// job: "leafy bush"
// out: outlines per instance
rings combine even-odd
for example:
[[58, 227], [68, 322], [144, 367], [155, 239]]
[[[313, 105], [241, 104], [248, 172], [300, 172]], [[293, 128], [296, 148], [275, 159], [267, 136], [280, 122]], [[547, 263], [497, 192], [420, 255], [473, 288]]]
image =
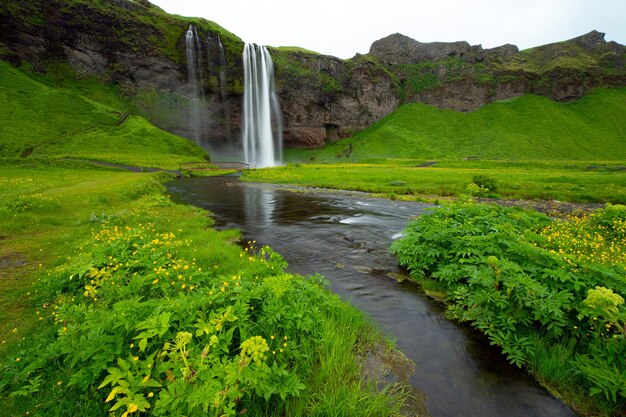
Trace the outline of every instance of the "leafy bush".
[[[519, 366], [526, 365], [533, 368], [538, 346], [572, 343], [575, 347], [570, 361], [564, 361], [568, 374], [580, 379], [592, 395], [602, 394], [612, 410], [626, 405], [625, 391], [622, 382], [626, 373], [626, 335], [624, 331], [626, 312], [623, 307], [625, 258], [620, 257], [617, 263], [596, 261], [610, 258], [601, 255], [600, 251], [615, 252], [615, 240], [620, 238], [626, 210], [617, 215], [611, 207], [575, 221], [552, 220], [540, 213], [490, 205], [458, 204], [439, 208], [409, 224], [403, 233], [404, 237], [393, 243], [391, 250], [416, 280], [436, 280], [447, 294], [449, 315], [459, 320], [468, 322], [483, 332], [493, 344], [500, 346], [509, 360]], [[585, 242], [582, 246], [566, 244], [569, 238], [559, 239], [566, 229]], [[599, 247], [597, 236], [589, 231], [603, 224], [605, 246]], [[594, 245], [598, 251], [597, 257], [590, 257], [579, 248]], [[621, 375], [610, 383], [602, 382], [611, 375]]]
[[[109, 403], [111, 416], [148, 412], [153, 415], [232, 416], [247, 412], [251, 415], [262, 415], [268, 408], [284, 415], [286, 401], [301, 396], [316, 363], [328, 316], [338, 312], [333, 297], [315, 282], [287, 274], [282, 269], [287, 266], [282, 257], [267, 247], [258, 247], [252, 242], [239, 255], [251, 265], [240, 274], [225, 276], [218, 266], [203, 268], [194, 260], [181, 255], [190, 243], [170, 232], [159, 232], [152, 223], [141, 223], [131, 226], [112, 224], [105, 220], [79, 254], [56, 270], [50, 280], [60, 290], [57, 302], [48, 306], [57, 336], [46, 346], [35, 346], [13, 365], [0, 381], [0, 389], [12, 389], [12, 396], [27, 396], [42, 389], [42, 381], [57, 363], [70, 373], [69, 386], [86, 392], [97, 386], [103, 401]], [[145, 199], [147, 209], [165, 204], [161, 199]]]
[[494, 192], [497, 191], [497, 182], [495, 178], [490, 177], [482, 175], [477, 175], [473, 177], [472, 182], [482, 188], [490, 192]]
[[471, 183], [466, 186], [465, 192], [466, 191], [470, 197], [478, 196], [482, 196], [486, 194], [489, 190], [476, 184], [477, 183]]

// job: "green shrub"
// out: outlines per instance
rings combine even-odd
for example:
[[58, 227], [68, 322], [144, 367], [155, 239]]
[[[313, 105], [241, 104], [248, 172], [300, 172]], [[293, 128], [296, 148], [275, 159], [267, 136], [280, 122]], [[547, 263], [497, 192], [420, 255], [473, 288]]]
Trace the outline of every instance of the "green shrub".
[[[102, 404], [107, 402], [113, 415], [130, 415], [139, 412], [157, 416], [188, 415], [234, 416], [239, 414], [264, 415], [268, 408], [282, 415], [291, 415], [288, 407], [304, 394], [305, 384], [314, 377], [314, 368], [320, 366], [320, 349], [337, 349], [333, 341], [327, 346], [329, 328], [336, 332], [334, 314], [352, 315], [355, 330], [358, 317], [339, 306], [339, 300], [320, 286], [319, 276], [309, 280], [285, 273], [286, 261], [268, 247], [257, 247], [253, 242], [240, 253], [241, 262], [248, 265], [241, 273], [225, 275], [220, 265], [204, 267], [186, 256], [190, 242], [147, 222], [129, 224], [119, 217], [93, 214], [90, 220], [101, 225], [76, 256], [56, 269], [47, 280], [58, 295], [55, 303], [45, 307], [51, 311], [55, 336], [47, 340], [47, 346], [34, 346], [20, 355], [0, 378], [0, 391], [9, 392], [14, 397], [24, 397], [43, 390], [58, 365], [69, 375], [68, 389], [91, 393], [98, 387]], [[157, 195], [142, 198], [142, 211], [173, 207], [170, 200]], [[395, 407], [373, 392], [367, 405], [382, 408], [370, 415], [391, 415]], [[345, 405], [336, 402], [328, 405], [334, 412]], [[326, 354], [341, 357], [343, 349]], [[348, 356], [352, 369], [356, 370], [356, 361]], [[355, 334], [350, 345], [351, 350], [357, 343]], [[354, 395], [353, 386], [347, 390]]]
[[493, 178], [487, 176], [481, 175], [475, 175], [472, 180], [474, 184], [478, 185], [481, 189], [485, 189], [488, 192], [493, 192], [497, 191], [497, 181]]
[[[570, 247], [559, 245], [557, 238], [564, 229], [552, 227], [560, 222], [535, 212], [489, 205], [457, 204], [438, 208], [410, 223], [403, 233], [404, 237], [394, 242], [391, 249], [415, 280], [435, 280], [447, 294], [448, 310], [450, 317], [469, 323], [484, 333], [492, 343], [500, 347], [510, 361], [519, 366], [525, 365], [538, 370], [546, 369], [546, 359], [536, 351], [542, 346], [563, 344], [572, 356], [559, 362], [558, 383], [582, 387], [595, 398], [597, 406], [607, 411], [607, 416], [626, 405], [626, 364], [623, 360], [626, 355], [626, 311], [623, 307], [625, 294], [624, 263], [598, 263], [606, 257], [600, 255], [590, 258], [564, 250]], [[590, 229], [595, 227], [592, 220], [576, 222], [572, 221], [579, 238], [595, 241]], [[610, 208], [591, 214], [590, 219], [611, 218], [614, 226], [616, 214]], [[563, 375], [571, 375], [570, 381], [563, 382]], [[552, 375], [540, 375], [549, 382]], [[536, 356], [541, 363], [534, 364]], [[605, 250], [613, 250], [609, 244]]]

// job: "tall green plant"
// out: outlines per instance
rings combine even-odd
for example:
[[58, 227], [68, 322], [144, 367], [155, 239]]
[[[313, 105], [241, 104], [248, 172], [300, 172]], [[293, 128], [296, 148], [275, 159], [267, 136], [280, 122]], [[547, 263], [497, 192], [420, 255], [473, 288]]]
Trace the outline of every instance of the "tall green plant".
[[[608, 239], [618, 238], [626, 213], [610, 207], [591, 216], [592, 221], [573, 221], [570, 226], [538, 213], [519, 209], [477, 204], [457, 204], [438, 208], [410, 223], [404, 232], [404, 236], [392, 245], [391, 250], [416, 280], [435, 280], [446, 291], [449, 315], [470, 324], [483, 332], [493, 344], [500, 346], [509, 360], [516, 365], [534, 367], [536, 349], [546, 344], [566, 344], [572, 356], [560, 365], [570, 368], [559, 372], [579, 379], [592, 395], [602, 394], [608, 408], [615, 410], [626, 404], [623, 381], [626, 374], [626, 348], [624, 328], [626, 313], [623, 308], [626, 281], [623, 274], [626, 265], [593, 263], [607, 257], [601, 256], [590, 258], [579, 252], [568, 253], [563, 242], [554, 237], [569, 227], [578, 227], [577, 235], [591, 239], [590, 227], [609, 218], [611, 227], [603, 226]], [[612, 284], [613, 290], [601, 285]], [[610, 244], [606, 250], [613, 250]]]

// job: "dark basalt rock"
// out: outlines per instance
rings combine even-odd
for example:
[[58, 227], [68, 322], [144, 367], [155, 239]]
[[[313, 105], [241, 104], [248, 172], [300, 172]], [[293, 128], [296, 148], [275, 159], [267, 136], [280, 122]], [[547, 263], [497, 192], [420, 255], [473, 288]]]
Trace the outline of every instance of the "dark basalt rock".
[[403, 64], [414, 64], [429, 61], [451, 58], [472, 59], [483, 50], [480, 45], [470, 46], [467, 42], [463, 41], [447, 43], [441, 42], [422, 43], [401, 34], [397, 33], [374, 42], [370, 48], [369, 55], [377, 58], [383, 63], [392, 65]]

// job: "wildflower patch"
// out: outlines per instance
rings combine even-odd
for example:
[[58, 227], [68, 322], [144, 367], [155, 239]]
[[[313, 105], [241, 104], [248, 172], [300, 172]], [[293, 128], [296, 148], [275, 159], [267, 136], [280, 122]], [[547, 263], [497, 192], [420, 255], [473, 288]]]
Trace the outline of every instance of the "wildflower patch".
[[[626, 292], [626, 207], [608, 205], [602, 210], [564, 220], [556, 220], [535, 212], [497, 206], [470, 204], [456, 204], [442, 207], [410, 223], [399, 240], [392, 245], [392, 250], [414, 278], [426, 283], [435, 282], [447, 296], [449, 315], [461, 321], [468, 322], [485, 334], [493, 344], [499, 346], [511, 362], [519, 366], [526, 366], [541, 374], [541, 364], [558, 360], [562, 373], [568, 376], [567, 386], [585, 387], [584, 395], [592, 395], [603, 410], [622, 410], [626, 404], [626, 369], [624, 359], [626, 355], [626, 309], [624, 303]], [[559, 346], [571, 356], [545, 360], [545, 346]], [[555, 369], [547, 367], [549, 373], [539, 375], [549, 382]]]

